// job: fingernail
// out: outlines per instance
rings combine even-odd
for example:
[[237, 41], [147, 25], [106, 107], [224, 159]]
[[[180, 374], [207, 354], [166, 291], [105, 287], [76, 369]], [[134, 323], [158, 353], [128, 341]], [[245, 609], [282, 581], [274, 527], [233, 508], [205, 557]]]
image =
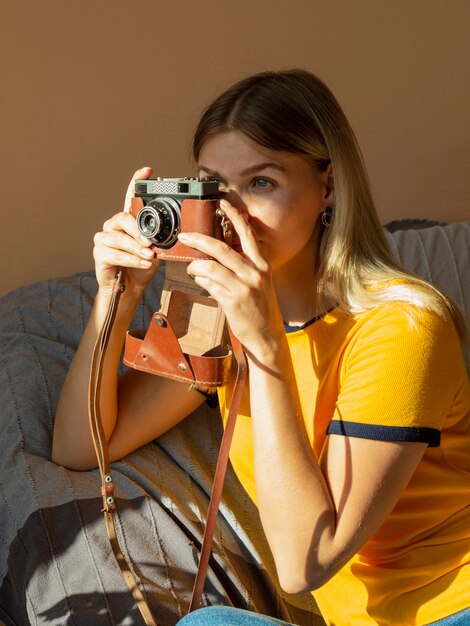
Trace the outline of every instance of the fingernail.
[[148, 248], [142, 248], [141, 251], [141, 255], [146, 257], [149, 258], [153, 257], [154, 255], [153, 251]]
[[152, 262], [147, 260], [143, 260], [143, 258], [140, 262], [140, 263], [143, 267], [147, 267], [148, 268], [152, 266]]
[[145, 237], [146, 236], [140, 235], [140, 239], [144, 244], [149, 245], [151, 243], [150, 240]]
[[178, 234], [178, 239], [182, 241], [189, 240], [190, 238], [190, 234], [188, 233], [182, 232]]
[[231, 205], [230, 204], [227, 200], [223, 199], [220, 199], [219, 204], [222, 208], [230, 208]]

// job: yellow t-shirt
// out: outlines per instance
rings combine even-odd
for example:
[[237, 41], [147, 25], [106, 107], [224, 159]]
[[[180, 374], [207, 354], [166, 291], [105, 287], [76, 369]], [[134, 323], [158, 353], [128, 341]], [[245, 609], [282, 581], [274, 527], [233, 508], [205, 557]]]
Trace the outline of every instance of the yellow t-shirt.
[[[357, 315], [349, 315], [338, 307], [310, 326], [287, 335], [306, 427], [313, 451], [319, 457], [328, 433], [382, 440], [425, 442], [429, 444], [424, 456], [398, 503], [380, 529], [340, 572], [313, 594], [327, 623], [335, 626], [390, 625], [403, 626], [425, 625], [470, 606], [470, 386], [456, 332], [452, 322], [425, 310], [414, 308], [410, 317], [410, 305], [390, 303]], [[256, 503], [256, 495], [249, 393], [247, 384], [235, 429], [230, 457], [236, 473], [250, 496]], [[219, 390], [220, 407], [225, 422], [231, 391], [229, 387]]]

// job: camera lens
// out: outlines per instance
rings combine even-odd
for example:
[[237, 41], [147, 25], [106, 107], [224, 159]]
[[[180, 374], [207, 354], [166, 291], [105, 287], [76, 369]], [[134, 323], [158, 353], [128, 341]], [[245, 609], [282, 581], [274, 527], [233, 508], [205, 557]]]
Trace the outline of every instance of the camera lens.
[[140, 224], [140, 230], [143, 235], [150, 239], [154, 237], [158, 232], [160, 228], [160, 218], [156, 212], [146, 210], [140, 217], [139, 226]]
[[159, 197], [148, 203], [137, 215], [137, 224], [139, 231], [155, 245], [160, 248], [171, 248], [176, 242], [180, 227], [180, 204], [173, 198]]

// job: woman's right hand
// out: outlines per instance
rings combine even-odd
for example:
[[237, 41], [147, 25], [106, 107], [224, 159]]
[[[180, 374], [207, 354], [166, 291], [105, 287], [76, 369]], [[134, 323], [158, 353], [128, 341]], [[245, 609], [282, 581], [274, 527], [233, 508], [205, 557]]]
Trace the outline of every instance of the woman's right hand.
[[151, 242], [140, 234], [134, 217], [130, 212], [131, 200], [134, 195], [135, 180], [150, 178], [153, 169], [147, 167], [136, 171], [128, 187], [123, 211], [116, 214], [105, 222], [102, 231], [95, 234], [94, 239], [94, 255], [96, 276], [100, 289], [107, 291], [112, 289], [118, 267], [126, 267], [126, 292], [137, 291], [140, 296], [156, 274], [160, 262], [150, 248]]

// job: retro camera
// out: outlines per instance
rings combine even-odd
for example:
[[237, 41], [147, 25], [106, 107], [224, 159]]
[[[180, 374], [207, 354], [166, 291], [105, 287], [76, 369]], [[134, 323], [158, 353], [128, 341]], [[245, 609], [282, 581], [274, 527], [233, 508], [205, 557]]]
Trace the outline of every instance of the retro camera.
[[[174, 246], [177, 241], [177, 237], [181, 230], [188, 230], [203, 231], [220, 238], [218, 234], [214, 233], [212, 224], [213, 216], [217, 214], [219, 191], [219, 184], [216, 180], [193, 178], [156, 178], [158, 179], [137, 180], [135, 184], [135, 197], [141, 199], [144, 205], [137, 213], [136, 218], [139, 231], [159, 249], [168, 249]], [[195, 215], [185, 216], [184, 212], [195, 211]]]

